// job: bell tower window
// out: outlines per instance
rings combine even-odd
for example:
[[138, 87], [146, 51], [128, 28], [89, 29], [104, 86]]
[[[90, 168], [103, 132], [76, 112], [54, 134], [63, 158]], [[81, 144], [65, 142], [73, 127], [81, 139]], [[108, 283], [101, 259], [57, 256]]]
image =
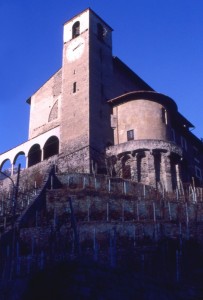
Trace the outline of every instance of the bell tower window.
[[75, 38], [80, 35], [80, 22], [78, 21], [74, 23], [72, 27], [72, 38]]

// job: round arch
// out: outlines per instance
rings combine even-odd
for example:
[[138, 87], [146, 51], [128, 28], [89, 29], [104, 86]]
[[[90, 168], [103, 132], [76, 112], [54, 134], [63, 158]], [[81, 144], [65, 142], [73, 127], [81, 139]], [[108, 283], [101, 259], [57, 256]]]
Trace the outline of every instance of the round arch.
[[2, 163], [0, 167], [0, 171], [3, 172], [8, 176], [10, 176], [12, 172], [12, 165], [10, 159], [5, 159]]
[[28, 167], [30, 167], [40, 162], [41, 162], [41, 152], [42, 152], [39, 144], [34, 144], [30, 149], [28, 153]]
[[22, 151], [21, 151], [17, 153], [13, 161], [14, 167], [14, 171], [15, 169], [15, 167], [19, 165], [20, 164], [22, 169], [26, 168], [26, 160], [25, 153]]
[[130, 159], [131, 159], [130, 155], [127, 154], [126, 153], [122, 159], [122, 177], [125, 179], [131, 179], [131, 170]]
[[44, 146], [43, 153], [43, 159], [46, 159], [54, 155], [57, 155], [59, 152], [59, 141], [58, 137], [54, 136], [51, 136], [46, 142]]
[[77, 21], [73, 24], [72, 29], [72, 38], [76, 38], [79, 34], [80, 36], [80, 23], [81, 22]]

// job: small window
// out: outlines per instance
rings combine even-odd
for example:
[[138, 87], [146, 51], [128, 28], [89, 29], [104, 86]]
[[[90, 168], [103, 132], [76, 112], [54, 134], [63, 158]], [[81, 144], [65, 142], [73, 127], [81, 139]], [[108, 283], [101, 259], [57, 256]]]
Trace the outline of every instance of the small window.
[[134, 130], [130, 130], [128, 131], [127, 132], [127, 141], [134, 140]]
[[114, 130], [117, 126], [117, 116], [116, 115], [112, 115], [111, 113], [111, 126]]
[[197, 149], [194, 145], [193, 148], [193, 152], [195, 157], [198, 157], [199, 155], [198, 147]]
[[202, 173], [200, 168], [196, 166], [195, 167], [195, 173], [196, 177], [200, 179], [201, 181], [202, 177]]
[[184, 150], [187, 151], [187, 143], [186, 139], [182, 136], [181, 137], [181, 145]]
[[75, 37], [79, 36], [80, 32], [80, 22], [78, 21], [74, 23], [72, 27], [72, 38], [77, 38]]
[[173, 142], [176, 142], [175, 130], [172, 128], [171, 129], [171, 137]]
[[165, 108], [163, 107], [162, 106], [161, 112], [162, 118], [162, 122], [167, 125], [168, 123], [167, 116], [167, 112]]
[[197, 149], [194, 145], [193, 147], [193, 151], [194, 157], [195, 162], [199, 164], [200, 163], [200, 159], [199, 161], [200, 157], [200, 156], [198, 148]]
[[73, 84], [73, 93], [76, 93], [76, 89], [77, 85], [75, 81]]
[[104, 30], [103, 26], [99, 23], [97, 25], [97, 36], [99, 40], [103, 41], [104, 35]]

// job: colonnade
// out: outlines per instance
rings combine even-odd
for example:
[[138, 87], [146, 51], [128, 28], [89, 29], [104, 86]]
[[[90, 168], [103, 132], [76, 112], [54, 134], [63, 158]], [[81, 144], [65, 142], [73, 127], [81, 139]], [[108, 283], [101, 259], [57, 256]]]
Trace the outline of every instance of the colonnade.
[[162, 187], [167, 191], [174, 190], [177, 186], [179, 187], [181, 179], [180, 165], [180, 161], [181, 157], [176, 153], [169, 152], [164, 149], [155, 149], [151, 150], [145, 149], [138, 149], [134, 151], [121, 153], [118, 155], [116, 157], [114, 166], [116, 175], [122, 176], [124, 178], [128, 178], [144, 184], [149, 185], [156, 187]]

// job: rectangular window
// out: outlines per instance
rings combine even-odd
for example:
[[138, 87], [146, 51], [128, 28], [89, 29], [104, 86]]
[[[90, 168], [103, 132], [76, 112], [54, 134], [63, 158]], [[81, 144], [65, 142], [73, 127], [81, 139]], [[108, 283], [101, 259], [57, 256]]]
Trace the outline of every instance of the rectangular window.
[[200, 179], [201, 181], [202, 177], [202, 173], [200, 168], [196, 166], [195, 167], [195, 173], [196, 177]]
[[198, 148], [197, 149], [194, 145], [193, 148], [194, 158], [195, 162], [200, 163], [200, 159], [199, 161], [200, 156]]
[[175, 142], [176, 142], [175, 130], [172, 128], [171, 129], [172, 141]]
[[134, 130], [130, 130], [128, 131], [127, 132], [127, 141], [134, 140]]
[[73, 85], [73, 93], [76, 93], [76, 82], [74, 82]]
[[182, 136], [181, 137], [181, 145], [184, 150], [187, 151], [187, 143], [186, 139]]
[[166, 109], [162, 107], [161, 111], [162, 117], [162, 122], [167, 125], [168, 123], [167, 117], [167, 113]]
[[111, 113], [111, 126], [114, 130], [117, 126], [117, 116], [116, 115], [112, 115]]
[[200, 156], [199, 155], [198, 147], [197, 149], [194, 145], [193, 148], [194, 156], [196, 157]]

